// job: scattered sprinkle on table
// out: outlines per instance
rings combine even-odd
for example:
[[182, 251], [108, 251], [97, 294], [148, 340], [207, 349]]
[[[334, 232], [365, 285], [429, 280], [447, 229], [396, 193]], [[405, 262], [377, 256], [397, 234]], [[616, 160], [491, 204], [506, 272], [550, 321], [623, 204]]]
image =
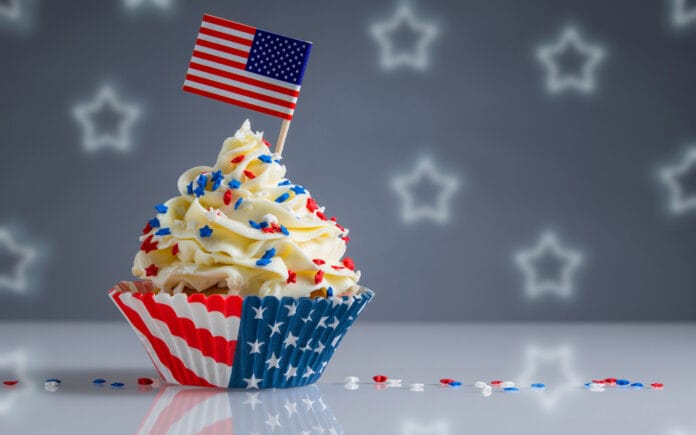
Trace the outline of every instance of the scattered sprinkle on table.
[[96, 385], [102, 385], [106, 383], [106, 380], [101, 378], [97, 378], [93, 380], [92, 383]]
[[388, 379], [388, 377], [384, 375], [375, 375], [373, 378], [374, 382], [379, 383], [383, 383], [387, 381]]

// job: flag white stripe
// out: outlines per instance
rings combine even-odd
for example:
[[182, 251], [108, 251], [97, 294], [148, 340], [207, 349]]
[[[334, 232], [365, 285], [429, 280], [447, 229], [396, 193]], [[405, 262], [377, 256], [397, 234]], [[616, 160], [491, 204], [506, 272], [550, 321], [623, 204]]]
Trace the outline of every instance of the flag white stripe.
[[204, 21], [203, 20], [201, 27], [207, 28], [213, 30], [223, 33], [235, 36], [252, 41], [255, 33], [255, 30], [253, 33], [249, 33], [230, 28]]
[[290, 90], [299, 91], [301, 86], [264, 76], [241, 69], [222, 64], [197, 57], [195, 55], [192, 57], [192, 61], [203, 65], [234, 73], [260, 81], [274, 85], [283, 87]]
[[203, 40], [225, 46], [243, 51], [247, 53], [250, 51], [251, 47], [223, 39], [208, 35], [203, 34], [199, 34], [198, 37], [199, 40]]
[[138, 330], [135, 327], [134, 330], [139, 337], [144, 346], [146, 351], [155, 365], [156, 365], [159, 372], [167, 383], [178, 383], [175, 379], [173, 375], [168, 367], [161, 363], [155, 351], [152, 347], [150, 343], [144, 335]]
[[235, 80], [191, 68], [187, 71], [190, 75], [209, 79], [221, 83], [238, 87], [243, 89], [273, 97], [293, 103], [297, 102], [297, 97], [292, 96], [280, 93], [259, 87]]
[[189, 87], [201, 90], [246, 103], [251, 104], [286, 114], [292, 114], [295, 110], [274, 104], [241, 95], [218, 88], [202, 84], [188, 80], [185, 80], [184, 84]]
[[236, 56], [229, 53], [224, 52], [210, 48], [201, 46], [197, 44], [194, 46], [194, 50], [205, 53], [213, 55], [244, 64], [246, 65], [247, 57]]
[[161, 413], [167, 410], [179, 390], [164, 385], [163, 392], [158, 395], [152, 408], [148, 414], [145, 422], [143, 422], [137, 433], [139, 435], [151, 435], [153, 428]]
[[199, 303], [190, 303], [186, 294], [180, 294], [172, 295], [162, 292], [154, 296], [154, 301], [170, 306], [175, 312], [177, 317], [184, 318], [191, 320], [196, 328], [201, 329], [206, 329], [214, 336], [221, 337], [229, 341], [236, 341], [238, 336], [240, 320], [237, 316], [225, 317], [221, 312], [213, 311], [209, 312], [203, 304]]

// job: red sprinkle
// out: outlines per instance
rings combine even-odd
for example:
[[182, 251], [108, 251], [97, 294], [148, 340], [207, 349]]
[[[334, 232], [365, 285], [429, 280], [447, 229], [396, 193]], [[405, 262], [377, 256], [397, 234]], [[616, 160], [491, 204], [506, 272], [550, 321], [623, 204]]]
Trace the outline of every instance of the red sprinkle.
[[142, 234], [144, 235], [148, 233], [152, 230], [152, 228], [149, 222], [148, 222], [144, 228], [143, 227]]
[[262, 229], [262, 232], [267, 233], [274, 233], [277, 231], [272, 227], [267, 227]]
[[324, 260], [320, 259], [314, 259], [312, 260], [314, 264], [318, 265], [322, 265], [326, 263]]
[[236, 164], [241, 162], [244, 160], [245, 156], [244, 154], [241, 154], [235, 157], [231, 160], [231, 163]]
[[279, 224], [275, 223], [273, 223], [272, 222], [271, 227], [275, 232], [282, 232], [282, 230]]
[[329, 218], [329, 220], [334, 222], [335, 223], [337, 219], [336, 218], [335, 216], [331, 216], [333, 217]]
[[373, 377], [373, 380], [377, 383], [383, 383], [387, 381], [388, 379], [388, 377], [384, 375], [377, 375]]
[[306, 208], [311, 212], [317, 211], [319, 207], [314, 199], [310, 197], [309, 199], [308, 197], [306, 204]]
[[664, 384], [663, 383], [655, 382], [650, 384], [653, 389], [662, 389], [664, 388]]
[[316, 214], [320, 219], [326, 221], [327, 219], [325, 215], [321, 211], [317, 211]]
[[178, 254], [179, 250], [178, 243], [177, 243], [172, 246], [172, 251], [171, 251], [173, 256], [176, 256]]
[[144, 251], [144, 252], [148, 253], [151, 251], [158, 249], [158, 241], [152, 241], [153, 237], [153, 235], [149, 235], [141, 244], [140, 250]]
[[346, 244], [349, 243], [350, 239], [349, 237], [345, 236], [341, 236], [338, 238], [341, 238]]
[[256, 178], [255, 174], [252, 172], [248, 170], [244, 170], [243, 172], [248, 178], [252, 179]]
[[146, 273], [146, 276], [156, 276], [158, 273], [158, 267], [154, 264], [152, 264], [145, 269]]
[[439, 382], [444, 385], [447, 385], [454, 381], [453, 379], [447, 378], [441, 378]]
[[347, 231], [346, 230], [343, 226], [337, 223], [335, 223], [335, 226], [340, 230], [343, 232]]
[[343, 266], [332, 265], [331, 267], [336, 270], [346, 269], [345, 268], [344, 266]]
[[592, 383], [599, 384], [605, 384], [606, 382], [606, 380], [599, 380], [596, 379], [592, 380]]
[[3, 381], [3, 384], [7, 386], [13, 386], [17, 384], [18, 384], [19, 381], [17, 380], [6, 380], [8, 381]]
[[231, 203], [232, 197], [232, 192], [231, 190], [227, 190], [224, 194], [223, 197], [223, 201], [225, 205], [229, 205]]
[[353, 260], [349, 257], [345, 257], [342, 261], [343, 265], [350, 270], [353, 271], [355, 270], [355, 266]]
[[616, 378], [607, 378], [603, 381], [607, 384], [610, 385], [615, 385], [617, 380]]
[[502, 382], [501, 380], [494, 380], [489, 383], [493, 386], [499, 386], [503, 383]]
[[137, 380], [138, 385], [152, 385], [154, 381], [153, 380], [153, 379], [145, 377], [142, 377]]
[[322, 282], [324, 276], [324, 272], [323, 270], [319, 270], [315, 275], [314, 282], [315, 280], [315, 284], [320, 284], [318, 283]]
[[293, 271], [288, 269], [288, 275], [287, 282], [288, 284], [292, 283], [296, 283], [296, 272]]
[[263, 143], [269, 148], [271, 148], [271, 144], [265, 139], [262, 139]]

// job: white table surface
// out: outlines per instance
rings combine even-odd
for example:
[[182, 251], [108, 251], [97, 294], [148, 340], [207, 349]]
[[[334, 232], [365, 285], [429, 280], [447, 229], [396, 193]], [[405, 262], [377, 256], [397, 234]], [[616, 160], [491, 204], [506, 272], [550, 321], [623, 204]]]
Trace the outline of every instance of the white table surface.
[[[125, 321], [117, 323], [0, 323], [0, 380], [19, 379], [19, 384], [11, 388], [0, 386], [0, 434], [126, 434], [140, 431], [154, 433], [235, 433], [318, 433], [431, 435], [458, 434], [621, 434], [696, 435], [696, 324], [473, 324], [357, 323], [348, 334], [316, 386], [249, 394], [245, 391], [137, 387], [137, 377], [155, 377], [155, 373], [138, 340]], [[625, 378], [647, 384], [656, 381], [665, 383], [664, 391], [611, 388], [599, 393], [589, 392], [582, 383], [605, 377]], [[522, 389], [518, 393], [495, 392], [486, 398], [472, 385], [476, 380], [514, 380]], [[405, 388], [377, 389], [370, 379], [377, 373], [401, 379]], [[126, 382], [125, 388], [96, 387], [90, 382], [95, 378]], [[347, 375], [361, 378], [359, 389], [349, 392], [342, 382]], [[437, 381], [445, 376], [463, 382], [461, 388], [441, 387]], [[44, 379], [57, 378], [63, 382], [56, 392], [45, 391]], [[534, 381], [548, 384], [546, 391], [532, 391], [527, 387]], [[425, 382], [425, 392], [411, 392], [406, 385]]]

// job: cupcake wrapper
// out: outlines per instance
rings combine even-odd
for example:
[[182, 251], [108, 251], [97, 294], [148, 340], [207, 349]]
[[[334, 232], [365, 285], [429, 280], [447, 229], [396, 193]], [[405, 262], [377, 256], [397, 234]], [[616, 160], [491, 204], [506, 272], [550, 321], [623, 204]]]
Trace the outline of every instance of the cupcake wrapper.
[[332, 412], [330, 407], [325, 404], [317, 387], [313, 386], [299, 390], [287, 390], [283, 391], [241, 394], [235, 392], [206, 389], [165, 386], [158, 394], [141, 424], [137, 434], [190, 434], [213, 433], [228, 434], [275, 433], [275, 428], [280, 433], [297, 433], [324, 430], [328, 433], [343, 434], [344, 432]]
[[375, 293], [365, 288], [356, 296], [337, 298], [249, 297], [195, 294], [190, 296], [183, 294], [153, 293], [151, 283], [145, 281], [121, 282], [109, 291], [109, 295], [133, 327], [160, 375], [166, 382], [175, 384], [235, 388], [279, 388], [301, 386], [316, 382], [347, 331]]

